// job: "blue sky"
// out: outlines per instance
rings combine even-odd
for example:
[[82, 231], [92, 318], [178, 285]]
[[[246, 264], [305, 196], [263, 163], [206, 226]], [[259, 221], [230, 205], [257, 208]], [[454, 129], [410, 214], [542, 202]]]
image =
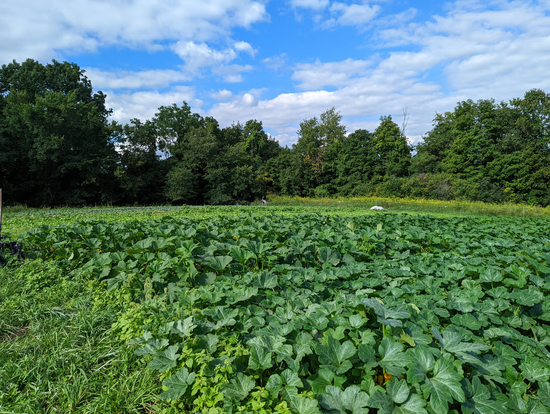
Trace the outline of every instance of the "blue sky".
[[342, 115], [349, 132], [359, 128], [374, 130], [381, 115], [390, 115], [401, 126], [404, 110], [409, 115], [405, 131], [411, 142], [418, 142], [430, 128], [435, 114], [451, 110], [461, 100], [494, 98], [497, 102], [522, 96], [528, 89], [539, 88], [550, 93], [550, 1], [452, 1], [447, 3], [400, 0], [361, 1], [303, 0], [274, 1], [252, 0], [166, 0], [157, 2], [149, 0], [5, 0], [0, 18], [0, 64], [32, 58], [47, 63], [54, 59], [75, 62], [85, 70], [95, 89], [105, 91], [115, 121], [125, 123], [132, 118], [151, 119], [160, 105], [188, 103], [195, 112], [216, 117], [222, 127], [251, 119], [262, 120], [266, 130], [284, 145], [295, 143], [299, 123], [334, 106]]

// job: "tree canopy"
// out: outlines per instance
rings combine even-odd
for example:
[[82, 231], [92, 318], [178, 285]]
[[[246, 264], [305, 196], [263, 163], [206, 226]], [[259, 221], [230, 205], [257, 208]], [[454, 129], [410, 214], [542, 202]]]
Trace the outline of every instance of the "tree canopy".
[[342, 115], [333, 107], [319, 115], [302, 121], [297, 132], [298, 141], [291, 147], [283, 147], [264, 130], [262, 121], [253, 119], [221, 128], [216, 119], [195, 114], [186, 102], [160, 107], [154, 117], [148, 120], [133, 119], [123, 126], [110, 121], [111, 110], [105, 106], [106, 94], [94, 91], [84, 71], [73, 63], [53, 61], [45, 65], [30, 59], [22, 63], [13, 62], [0, 68], [0, 184], [8, 202], [39, 206], [67, 205], [184, 203], [191, 204], [224, 204], [247, 203], [271, 193], [295, 196], [349, 196], [364, 195], [479, 200], [491, 202], [508, 201], [544, 205], [550, 205], [550, 95], [539, 89], [530, 90], [522, 97], [499, 103], [491, 99], [459, 101], [452, 112], [436, 114], [432, 128], [416, 146], [412, 146], [402, 130], [389, 115], [381, 117], [379, 126], [372, 132], [361, 129], [349, 133], [342, 121]]

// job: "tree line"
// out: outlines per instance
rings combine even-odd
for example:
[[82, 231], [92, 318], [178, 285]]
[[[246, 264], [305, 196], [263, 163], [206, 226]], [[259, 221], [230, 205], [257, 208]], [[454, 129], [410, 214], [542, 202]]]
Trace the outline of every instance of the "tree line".
[[342, 115], [333, 108], [300, 124], [297, 142], [291, 148], [283, 147], [265, 132], [261, 121], [253, 120], [221, 128], [216, 119], [195, 114], [186, 103], [161, 106], [153, 118], [145, 121], [134, 119], [124, 126], [109, 120], [112, 111], [105, 106], [106, 94], [96, 92], [80, 67], [73, 63], [55, 61], [46, 65], [30, 59], [22, 63], [13, 62], [0, 68], [0, 182], [6, 202], [34, 206], [117, 204], [226, 204], [247, 203], [270, 194], [297, 196], [344, 196], [417, 197], [448, 200], [461, 199], [491, 202], [518, 202], [545, 206], [550, 204], [550, 95], [539, 89], [528, 91], [523, 97], [496, 104], [493, 99], [459, 102], [453, 111], [435, 115], [432, 129], [413, 147], [391, 116], [381, 116], [380, 125], [372, 132], [361, 129], [349, 133], [342, 123]]

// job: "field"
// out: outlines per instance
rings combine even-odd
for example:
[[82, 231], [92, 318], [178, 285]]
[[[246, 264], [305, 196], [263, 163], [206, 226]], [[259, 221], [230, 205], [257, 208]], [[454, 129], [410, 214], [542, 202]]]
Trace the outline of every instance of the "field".
[[23, 242], [26, 259], [22, 261], [2, 250], [9, 264], [0, 270], [0, 413], [283, 413], [304, 414], [327, 413], [550, 413], [550, 222], [544, 218], [440, 216], [368, 211], [355, 206], [209, 207], [14, 211], [6, 213], [4, 229], [10, 240]]

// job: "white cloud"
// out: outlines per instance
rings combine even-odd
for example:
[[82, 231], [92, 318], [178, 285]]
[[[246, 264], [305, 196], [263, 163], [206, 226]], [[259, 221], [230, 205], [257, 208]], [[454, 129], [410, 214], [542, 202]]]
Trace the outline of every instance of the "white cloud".
[[247, 72], [252, 70], [254, 68], [250, 65], [238, 65], [235, 64], [231, 65], [220, 65], [212, 68], [212, 72], [217, 75], [221, 76], [224, 81], [228, 83], [238, 83], [243, 81], [242, 72]]
[[314, 64], [297, 64], [292, 79], [300, 82], [299, 88], [308, 90], [317, 89], [328, 86], [343, 86], [349, 83], [353, 75], [365, 75], [368, 67], [372, 65], [371, 61], [347, 59], [340, 62], [334, 62], [322, 63], [318, 61]]
[[276, 141], [278, 141], [281, 146], [285, 146], [289, 147], [293, 146], [291, 145], [296, 142], [296, 136], [293, 134], [280, 134], [272, 136]]
[[221, 102], [226, 101], [230, 99], [234, 96], [232, 92], [226, 89], [225, 89], [214, 92], [209, 95], [214, 99]]
[[327, 7], [329, 3], [329, 0], [290, 0], [289, 4], [293, 7], [296, 8], [306, 8], [315, 10], [319, 10], [323, 9]]
[[[393, 115], [395, 122], [401, 122], [403, 108], [407, 107], [410, 116], [406, 134], [416, 143], [430, 129], [435, 113], [452, 110], [458, 101], [494, 98], [497, 102], [523, 96], [531, 88], [550, 90], [550, 78], [547, 74], [550, 66], [550, 4], [535, 4], [517, 1], [498, 3], [498, 8], [488, 9], [482, 2], [475, 2], [475, 7], [460, 3], [444, 16], [436, 16], [425, 24], [413, 23], [391, 31], [383, 30], [379, 36], [383, 42], [396, 44], [405, 42], [415, 47], [390, 53], [387, 57], [370, 62], [350, 59], [338, 62], [323, 62], [296, 65], [293, 78], [305, 92], [283, 94], [267, 100], [260, 100], [252, 106], [243, 106], [241, 98], [214, 105], [209, 113], [222, 122], [255, 118], [263, 121], [266, 128], [284, 137], [285, 142], [289, 142], [303, 119], [316, 116], [333, 106], [343, 114], [345, 123], [350, 131], [360, 126], [373, 131], [380, 115]], [[328, 86], [338, 87], [332, 91], [319, 89]]]
[[235, 51], [244, 52], [249, 54], [254, 57], [257, 52], [249, 43], [243, 41], [239, 41], [234, 44]]
[[154, 70], [132, 71], [119, 70], [115, 71], [105, 71], [95, 68], [85, 68], [86, 74], [95, 89], [153, 89], [169, 87], [173, 83], [188, 81], [192, 79], [189, 73], [172, 70]]
[[27, 58], [46, 60], [59, 57], [65, 51], [87, 52], [96, 50], [100, 47], [116, 45], [138, 48], [158, 48], [160, 42], [193, 40], [197, 42], [204, 42], [228, 36], [231, 30], [236, 27], [248, 27], [269, 17], [262, 1], [250, 0], [203, 0], [199, 2], [177, 1], [152, 2], [147, 0], [106, 1], [88, 0], [75, 0], [68, 2], [64, 0], [7, 0], [2, 5], [0, 16], [0, 63], [6, 63], [14, 59], [21, 61]]
[[376, 5], [371, 6], [367, 4], [353, 4], [349, 5], [344, 3], [334, 2], [330, 8], [331, 13], [335, 15], [340, 15], [336, 18], [332, 18], [324, 22], [322, 26], [324, 28], [329, 28], [337, 25], [348, 26], [363, 25], [371, 21], [382, 10], [380, 6]]
[[143, 91], [123, 94], [110, 91], [106, 91], [107, 95], [106, 103], [108, 107], [113, 109], [112, 119], [122, 124], [126, 123], [133, 118], [137, 118], [143, 121], [152, 119], [160, 106], [167, 106], [175, 103], [180, 107], [184, 100], [191, 106], [194, 112], [199, 112], [202, 102], [195, 98], [195, 93], [193, 88], [182, 86], [178, 86], [166, 93], [161, 93], [154, 91]]
[[231, 83], [243, 82], [242, 72], [246, 72], [252, 70], [252, 66], [248, 65], [226, 64], [237, 58], [237, 52], [245, 52], [252, 55], [256, 53], [252, 46], [246, 42], [239, 42], [235, 43], [234, 48], [228, 48], [224, 50], [216, 50], [203, 43], [199, 44], [190, 41], [188, 42], [179, 42], [172, 46], [173, 50], [185, 61], [185, 69], [194, 74], [198, 74], [200, 69], [204, 67], [211, 67], [211, 71], [222, 78], [224, 82]]
[[212, 49], [207, 45], [205, 43], [197, 44], [191, 41], [180, 41], [172, 46], [173, 50], [186, 62], [186, 68], [194, 72], [201, 67], [217, 65], [230, 61], [236, 58], [237, 54], [234, 50], [230, 48], [220, 51]]
[[287, 54], [283, 53], [281, 54], [276, 56], [272, 56], [264, 59], [262, 61], [266, 67], [272, 70], [277, 71], [286, 65], [286, 55]]

